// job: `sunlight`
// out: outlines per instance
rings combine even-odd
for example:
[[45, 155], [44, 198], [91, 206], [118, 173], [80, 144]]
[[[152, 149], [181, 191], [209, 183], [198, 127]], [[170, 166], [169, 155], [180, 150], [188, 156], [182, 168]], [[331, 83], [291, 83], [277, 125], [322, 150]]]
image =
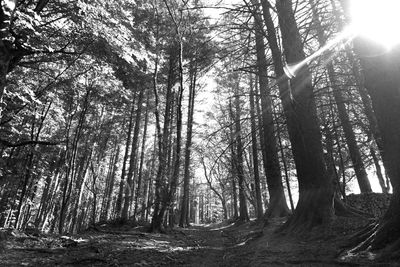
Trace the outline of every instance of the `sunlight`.
[[325, 44], [325, 45], [309, 56], [302, 61], [296, 64], [288, 64], [284, 67], [284, 71], [287, 77], [290, 79], [294, 78], [303, 67], [311, 62], [315, 59], [322, 55], [326, 52], [338, 47], [338, 43], [339, 44], [343, 42], [346, 43], [353, 38], [353, 33], [350, 29], [346, 29], [341, 32], [342, 33], [337, 34], [334, 38]]
[[400, 4], [400, 0], [351, 0], [350, 13], [352, 21], [352, 28], [355, 34], [368, 38], [381, 44], [387, 49], [389, 50], [395, 45], [400, 43], [400, 36], [399, 32], [400, 24], [400, 15], [399, 17]]

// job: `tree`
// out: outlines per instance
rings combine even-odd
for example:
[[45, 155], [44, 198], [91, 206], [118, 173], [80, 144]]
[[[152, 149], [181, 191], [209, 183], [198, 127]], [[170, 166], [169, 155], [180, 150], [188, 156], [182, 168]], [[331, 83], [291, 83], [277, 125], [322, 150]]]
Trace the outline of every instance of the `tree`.
[[263, 215], [263, 211], [262, 198], [260, 184], [259, 170], [258, 155], [258, 148], [257, 135], [256, 116], [255, 107], [256, 101], [255, 103], [254, 91], [253, 76], [254, 75], [250, 74], [250, 98], [249, 100], [250, 104], [251, 128], [252, 150], [253, 163], [254, 175], [254, 180], [256, 197], [256, 210], [257, 218], [261, 219]]
[[[299, 201], [293, 214], [285, 224], [284, 229], [291, 231], [304, 231], [322, 223], [328, 222], [333, 217], [333, 184], [327, 173], [324, 160], [319, 126], [310, 72], [306, 65], [288, 82], [285, 77], [284, 68], [276, 38], [275, 29], [270, 13], [271, 4], [267, 1], [262, 1], [264, 19], [267, 27], [267, 36], [272, 53], [276, 76], [278, 77], [278, 86], [287, 124], [294, 157], [299, 185]], [[282, 43], [287, 64], [297, 64], [303, 61], [306, 57], [304, 53], [302, 41], [296, 23], [292, 7], [292, 0], [277, 0], [276, 5], [282, 37]]]
[[[342, 94], [341, 89], [336, 78], [334, 63], [331, 61], [327, 61], [326, 68], [328, 73], [328, 77], [331, 85], [333, 94], [337, 107], [338, 113], [345, 136], [351, 159], [353, 163], [353, 167], [355, 171], [361, 193], [367, 193], [372, 192], [371, 186], [365, 168], [361, 155], [360, 151], [357, 144], [354, 132], [352, 128], [349, 116], [346, 110], [345, 99]], [[316, 9], [317, 8], [313, 0], [309, 0], [312, 9], [313, 15], [313, 20], [317, 33], [317, 38], [320, 46], [322, 47], [327, 44], [327, 38], [323, 30], [320, 19], [318, 13]]]
[[398, 133], [400, 129], [400, 96], [398, 88], [400, 84], [400, 78], [397, 71], [400, 66], [400, 47], [396, 46], [389, 52], [385, 51], [384, 47], [366, 38], [358, 37], [354, 41], [354, 47], [360, 61], [365, 78], [365, 86], [369, 93], [372, 101], [373, 108], [375, 112], [379, 129], [382, 135], [382, 145], [385, 152], [385, 156], [387, 160], [384, 161], [386, 171], [391, 180], [393, 188], [393, 193], [389, 207], [385, 214], [381, 219], [378, 224], [372, 226], [359, 236], [360, 243], [353, 251], [359, 251], [370, 249], [374, 251], [378, 250], [382, 250], [383, 256], [397, 258], [400, 254], [399, 244], [400, 236], [400, 139]]
[[[265, 47], [263, 38], [264, 34], [261, 17], [258, 12], [258, 9], [254, 9], [253, 14], [254, 17], [257, 59], [258, 76], [262, 107], [262, 134], [264, 155], [264, 162], [265, 174], [267, 178], [267, 183], [270, 196], [270, 204], [266, 213], [267, 217], [282, 217], [287, 216], [290, 212], [286, 200], [283, 189], [282, 179], [279, 161], [276, 136], [275, 135], [276, 130], [274, 125], [272, 101], [271, 96], [271, 88], [268, 82], [268, 66], [265, 54]], [[258, 5], [254, 0], [253, 2], [258, 6]]]
[[241, 125], [241, 109], [239, 91], [239, 85], [240, 79], [238, 75], [234, 74], [232, 78], [235, 83], [235, 99], [234, 104], [235, 108], [233, 117], [235, 126], [234, 131], [235, 140], [234, 141], [235, 148], [236, 150], [234, 156], [234, 164], [238, 182], [239, 192], [239, 214], [238, 221], [248, 221], [249, 217], [247, 207], [247, 201], [245, 195], [245, 181], [243, 165], [243, 151], [244, 153], [243, 145]]

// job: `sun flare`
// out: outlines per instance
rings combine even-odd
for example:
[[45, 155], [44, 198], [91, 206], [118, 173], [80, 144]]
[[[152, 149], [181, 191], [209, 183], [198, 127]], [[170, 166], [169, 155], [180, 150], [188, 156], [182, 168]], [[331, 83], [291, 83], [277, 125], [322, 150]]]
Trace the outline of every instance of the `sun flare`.
[[352, 27], [355, 34], [368, 38], [383, 45], [388, 49], [400, 43], [400, 0], [351, 0], [350, 10], [352, 22]]

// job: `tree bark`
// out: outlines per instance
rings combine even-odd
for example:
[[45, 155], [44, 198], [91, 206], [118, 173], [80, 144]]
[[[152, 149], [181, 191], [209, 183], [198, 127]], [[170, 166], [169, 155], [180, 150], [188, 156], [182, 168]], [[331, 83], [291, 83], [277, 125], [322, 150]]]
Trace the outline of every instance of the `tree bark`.
[[249, 217], [247, 207], [247, 202], [245, 194], [245, 180], [243, 166], [243, 146], [242, 141], [241, 118], [241, 112], [239, 90], [239, 79], [237, 76], [237, 83], [235, 93], [235, 122], [234, 120], [235, 128], [235, 135], [236, 155], [235, 162], [236, 170], [236, 174], [238, 178], [239, 196], [239, 214], [238, 221], [248, 221]]
[[120, 218], [122, 210], [123, 202], [123, 196], [125, 180], [126, 169], [126, 165], [129, 155], [129, 151], [131, 140], [131, 135], [133, 127], [133, 122], [135, 106], [133, 101], [132, 103], [131, 112], [130, 112], [128, 129], [126, 143], [125, 148], [125, 152], [124, 157], [122, 163], [121, 177], [119, 187], [119, 192], [117, 197], [116, 208], [116, 216]]
[[263, 214], [263, 209], [261, 191], [260, 187], [259, 166], [257, 136], [256, 116], [255, 107], [253, 76], [250, 73], [250, 105], [251, 127], [252, 149], [253, 164], [254, 176], [255, 191], [256, 205], [256, 214], [258, 219], [262, 218]]
[[[168, 189], [166, 183], [166, 171], [168, 151], [168, 146], [170, 134], [170, 123], [172, 116], [172, 105], [173, 95], [172, 88], [175, 82], [175, 74], [176, 52], [173, 46], [170, 51], [169, 60], [169, 69], [166, 92], [166, 102], [164, 114], [164, 124], [162, 134], [160, 128], [157, 107], [155, 110], [157, 130], [159, 138], [159, 147], [158, 152], [159, 164], [155, 180], [154, 203], [154, 208], [150, 231], [153, 232], [163, 232], [163, 222], [166, 209], [166, 194], [168, 194]], [[157, 88], [154, 86], [154, 91], [156, 99], [156, 104], [158, 101], [158, 95]]]
[[[80, 140], [81, 135], [86, 116], [86, 114], [90, 104], [90, 99], [91, 89], [89, 86], [86, 90], [86, 94], [83, 101], [82, 108], [78, 121], [78, 124], [75, 130], [75, 134], [71, 146], [70, 151], [68, 151], [68, 144], [66, 150], [68, 157], [66, 157], [67, 161], [67, 169], [65, 175], [65, 179], [63, 182], [62, 196], [61, 201], [59, 221], [58, 226], [58, 231], [62, 235], [64, 226], [66, 212], [68, 209], [73, 180], [73, 170], [75, 167], [75, 163], [77, 155], [78, 149], [78, 144]], [[72, 115], [71, 118], [70, 124], [72, 121]], [[70, 126], [67, 126], [68, 129]]]
[[385, 180], [382, 173], [381, 167], [379, 163], [379, 160], [376, 154], [375, 150], [371, 145], [370, 148], [370, 154], [373, 160], [375, 166], [376, 172], [382, 191], [384, 194], [388, 194], [389, 193], [389, 189], [386, 185]]
[[[311, 79], [311, 74], [306, 66], [300, 69], [298, 73], [288, 82], [285, 77], [284, 69], [272, 19], [269, 11], [270, 5], [267, 0], [263, 0], [263, 11], [268, 33], [268, 39], [272, 53], [276, 76], [278, 77], [278, 87], [286, 119], [296, 167], [299, 185], [299, 201], [293, 214], [281, 230], [296, 231], [306, 231], [317, 225], [330, 221], [333, 216], [333, 186], [326, 169], [323, 154], [323, 150], [316, 107]], [[303, 44], [296, 23], [292, 7], [292, 0], [276, 0], [276, 6], [282, 37], [282, 42], [287, 63], [295, 65], [306, 59], [303, 49]]]
[[112, 168], [109, 179], [108, 191], [107, 192], [105, 210], [105, 220], [108, 220], [111, 213], [112, 207], [112, 200], [114, 188], [116, 173], [118, 165], [120, 150], [120, 145], [117, 145], [117, 149], [116, 149], [112, 166]]
[[[270, 199], [270, 204], [266, 214], [267, 217], [283, 217], [289, 215], [290, 213], [286, 200], [284, 192], [278, 154], [277, 144], [273, 114], [271, 94], [268, 78], [268, 63], [265, 54], [265, 46], [263, 38], [262, 18], [258, 14], [258, 8], [253, 12], [256, 28], [256, 41], [257, 61], [257, 65], [259, 80], [259, 85], [261, 97], [262, 109], [262, 119], [263, 135], [264, 145], [263, 149], [266, 151], [264, 159], [265, 159], [264, 165]], [[259, 4], [255, 1], [252, 1], [256, 4]]]
[[127, 185], [125, 189], [124, 203], [122, 211], [121, 218], [123, 221], [127, 221], [129, 217], [129, 211], [132, 203], [130, 202], [132, 201], [135, 188], [134, 173], [136, 166], [137, 162], [138, 142], [139, 138], [140, 126], [142, 118], [142, 107], [144, 95], [144, 88], [141, 88], [139, 93], [136, 112], [135, 117], [135, 123], [131, 147], [131, 152], [127, 177]]
[[196, 93], [197, 73], [197, 67], [196, 63], [191, 63], [194, 65], [190, 71], [190, 80], [188, 106], [187, 131], [185, 148], [184, 171], [183, 190], [183, 194], [181, 204], [181, 212], [179, 224], [180, 227], [184, 227], [189, 226], [189, 199], [190, 171], [191, 155], [191, 151], [193, 127], [193, 121], [195, 98]]
[[398, 257], [400, 254], [400, 159], [400, 92], [399, 88], [400, 82], [400, 75], [397, 73], [400, 66], [400, 46], [396, 46], [389, 52], [379, 45], [361, 37], [357, 37], [354, 41], [355, 50], [359, 57], [365, 78], [365, 86], [370, 95], [377, 120], [379, 129], [382, 135], [382, 143], [386, 158], [385, 162], [385, 166], [387, 173], [391, 180], [393, 188], [393, 193], [390, 205], [387, 211], [379, 223], [376, 229], [367, 237], [363, 247], [367, 249], [370, 245], [372, 250], [376, 250], [387, 248], [385, 257]]
[[137, 188], [135, 196], [135, 203], [133, 215], [134, 217], [135, 222], [136, 220], [137, 213], [139, 202], [139, 197], [141, 189], [142, 183], [143, 171], [145, 148], [147, 137], [147, 132], [149, 116], [149, 95], [147, 92], [146, 101], [146, 107], [144, 123], [144, 128], [143, 132], [141, 152], [140, 159]]
[[[237, 157], [235, 149], [236, 144], [235, 135], [233, 128], [233, 123], [229, 126], [230, 134], [230, 147], [231, 153], [230, 157], [231, 169], [230, 173], [231, 177], [232, 189], [231, 187], [233, 200], [231, 203], [233, 211], [233, 220], [237, 220], [239, 216], [238, 205], [237, 184], [236, 182], [237, 170], [237, 166], [236, 168], [237, 161], [236, 159]], [[231, 100], [229, 100], [229, 112], [231, 121], [233, 121], [234, 117]]]
[[[332, 61], [327, 61], [326, 67], [328, 74], [329, 81], [332, 88], [333, 94], [338, 111], [338, 113], [344, 133], [349, 151], [350, 157], [351, 158], [361, 193], [367, 193], [372, 192], [372, 190], [368, 177], [355, 136], [348, 113], [347, 112], [345, 104], [345, 100], [339, 87], [338, 82], [336, 78], [335, 70]], [[327, 38], [323, 30], [316, 7], [314, 0], [309, 0], [312, 9], [313, 15], [313, 21], [316, 27], [317, 33], [317, 38], [321, 48], [327, 44]]]

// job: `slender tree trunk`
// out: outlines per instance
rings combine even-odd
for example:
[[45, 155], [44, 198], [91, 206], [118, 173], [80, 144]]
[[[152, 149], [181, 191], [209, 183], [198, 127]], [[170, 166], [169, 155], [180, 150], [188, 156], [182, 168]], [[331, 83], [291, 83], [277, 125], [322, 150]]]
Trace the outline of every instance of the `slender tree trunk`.
[[[338, 82], [336, 78], [335, 70], [332, 61], [328, 61], [326, 67], [328, 74], [329, 81], [332, 88], [333, 94], [337, 107], [339, 116], [345, 136], [347, 145], [349, 150], [350, 158], [351, 158], [361, 193], [367, 193], [372, 192], [372, 189], [365, 168], [357, 142], [355, 136], [345, 104], [345, 100], [338, 86]], [[322, 27], [316, 7], [314, 0], [308, 0], [312, 8], [313, 16], [313, 21], [316, 27], [317, 31], [317, 38], [320, 45], [322, 48], [327, 42], [327, 38], [324, 33]]]
[[65, 217], [68, 207], [72, 185], [73, 179], [73, 170], [75, 166], [75, 161], [77, 156], [78, 146], [87, 111], [90, 103], [90, 97], [91, 89], [89, 86], [86, 90], [86, 94], [83, 101], [81, 114], [80, 114], [77, 127], [75, 131], [75, 135], [72, 144], [71, 150], [72, 151], [68, 152], [68, 145], [67, 148], [67, 153], [69, 153], [67, 168], [63, 188], [61, 201], [59, 221], [59, 226], [58, 230], [61, 235], [63, 232]]
[[[238, 205], [237, 184], [236, 185], [237, 168], [236, 166], [237, 162], [236, 157], [237, 159], [236, 150], [235, 152], [236, 145], [235, 134], [233, 128], [233, 123], [231, 123], [230, 127], [229, 125], [230, 131], [230, 141], [231, 153], [230, 157], [231, 165], [231, 169], [230, 176], [231, 174], [232, 191], [232, 195], [233, 201], [232, 205], [233, 209], [233, 220], [237, 220], [239, 216], [238, 208], [237, 210]], [[231, 121], [235, 120], [231, 101], [230, 99], [229, 104], [229, 109], [230, 117]]]
[[140, 160], [138, 178], [138, 183], [136, 192], [135, 196], [135, 200], [134, 215], [134, 219], [136, 220], [138, 206], [139, 196], [141, 190], [143, 171], [145, 149], [147, 133], [149, 109], [149, 95], [147, 92], [146, 101], [146, 109], [145, 114], [144, 127], [142, 141], [141, 153]]
[[92, 158], [93, 149], [90, 149], [87, 155], [83, 158], [83, 162], [81, 163], [82, 169], [79, 173], [76, 185], [76, 191], [77, 196], [76, 198], [74, 207], [72, 211], [72, 218], [70, 226], [70, 232], [72, 233], [76, 233], [77, 231], [76, 226], [80, 211], [81, 210], [82, 198], [84, 191], [84, 187], [85, 187], [88, 176], [88, 169], [89, 169]]
[[109, 217], [111, 213], [112, 205], [112, 200], [114, 188], [116, 173], [118, 165], [120, 150], [120, 146], [118, 145], [116, 150], [113, 163], [112, 170], [110, 174], [109, 184], [108, 193], [106, 198], [105, 213], [105, 219], [107, 220]]
[[[18, 222], [21, 211], [22, 206], [25, 200], [25, 196], [29, 193], [28, 183], [33, 184], [32, 177], [32, 171], [34, 163], [34, 159], [36, 147], [36, 145], [31, 145], [30, 148], [27, 163], [25, 170], [24, 183], [22, 187], [22, 190], [16, 216], [15, 223], [15, 228], [18, 224]], [[42, 129], [46, 118], [48, 114], [52, 104], [50, 101], [49, 105], [45, 105], [42, 114], [43, 114], [39, 120], [38, 123], [36, 121], [36, 115], [34, 115], [31, 130], [31, 140], [36, 142], [39, 140]], [[37, 129], [35, 133], [36, 122], [37, 124]]]
[[92, 174], [92, 185], [91, 189], [93, 196], [92, 214], [91, 219], [91, 223], [94, 228], [96, 224], [97, 212], [96, 214], [97, 208], [97, 190], [96, 185], [98, 176], [98, 172], [97, 174], [94, 169], [93, 163], [91, 160], [90, 165], [90, 166]]
[[277, 132], [279, 148], [281, 154], [281, 158], [283, 163], [284, 168], [286, 185], [288, 193], [291, 210], [291, 212], [293, 212], [295, 208], [292, 194], [289, 176], [288, 165], [286, 160], [286, 156], [285, 154], [281, 136], [282, 132], [279, 126], [279, 123], [276, 118]]
[[121, 177], [119, 187], [119, 192], [117, 197], [116, 206], [116, 215], [117, 217], [121, 216], [122, 209], [123, 203], [123, 194], [125, 181], [126, 169], [126, 165], [129, 155], [129, 150], [131, 141], [131, 137], [133, 126], [133, 122], [135, 106], [133, 101], [131, 105], [132, 105], [130, 114], [129, 118], [129, 122], [127, 136], [125, 148], [125, 152], [124, 157], [122, 163]]
[[[266, 177], [264, 177], [263, 176], [261, 180], [262, 196], [264, 207], [267, 210], [269, 206], [267, 190]], [[260, 95], [258, 89], [258, 82], [255, 83], [256, 102], [255, 101], [256, 106], [257, 116], [259, 125], [262, 125], [262, 120], [260, 104], [259, 98]], [[265, 163], [265, 159], [267, 151], [266, 152], [264, 148], [265, 146], [264, 142], [264, 138], [260, 138], [260, 144], [262, 155], [262, 162]], [[258, 127], [259, 136], [264, 136], [263, 129], [262, 127]], [[264, 167], [264, 173], [265, 171], [265, 165]], [[264, 175], [265, 176], [265, 172]]]
[[258, 159], [258, 150], [257, 137], [256, 130], [257, 132], [256, 120], [255, 103], [254, 94], [253, 81], [253, 77], [250, 73], [250, 105], [251, 127], [252, 149], [253, 162], [254, 178], [255, 189], [256, 207], [256, 214], [258, 219], [262, 218], [263, 214], [262, 196], [261, 195], [260, 183]]
[[127, 185], [125, 189], [125, 198], [124, 205], [122, 211], [121, 219], [124, 221], [128, 220], [129, 216], [129, 210], [132, 203], [131, 202], [134, 193], [135, 183], [133, 177], [137, 161], [138, 143], [139, 137], [140, 127], [142, 112], [142, 108], [144, 93], [144, 88], [142, 88], [139, 93], [139, 97], [138, 98], [136, 114], [135, 123], [132, 142], [131, 147], [131, 152], [128, 172], [127, 177]]
[[376, 169], [376, 173], [383, 193], [388, 194], [389, 192], [389, 191], [386, 185], [385, 180], [382, 173], [381, 167], [379, 163], [379, 160], [376, 154], [375, 150], [371, 145], [370, 147], [370, 154], [372, 158]]
[[[184, 83], [183, 70], [183, 41], [180, 37], [179, 44], [179, 54], [178, 58], [179, 78], [179, 87], [177, 103], [176, 116], [177, 120], [176, 125], [176, 136], [175, 155], [175, 159], [173, 167], [173, 171], [167, 202], [167, 206], [174, 217], [175, 211], [174, 213], [174, 208], [176, 195], [175, 195], [179, 180], [180, 167], [181, 161], [182, 125], [182, 106], [184, 87], [183, 88]], [[179, 32], [177, 36], [180, 36]], [[175, 220], [171, 221], [174, 223]]]
[[183, 192], [182, 200], [181, 205], [181, 210], [179, 226], [182, 227], [189, 226], [189, 196], [190, 174], [191, 150], [192, 141], [193, 123], [194, 108], [196, 91], [197, 75], [197, 67], [195, 64], [190, 72], [190, 81], [188, 107], [187, 131], [185, 149], [184, 169]]
[[[171, 118], [172, 109], [171, 105], [173, 97], [172, 87], [175, 76], [174, 69], [176, 60], [176, 56], [172, 48], [170, 52], [169, 65], [169, 71], [167, 84], [166, 101], [165, 111], [164, 118], [164, 125], [162, 135], [161, 133], [158, 116], [158, 109], [155, 109], [156, 120], [158, 136], [159, 136], [159, 153], [158, 151], [159, 164], [157, 173], [155, 181], [155, 195], [154, 208], [152, 220], [151, 227], [150, 231], [155, 232], [163, 232], [163, 222], [166, 209], [166, 194], [168, 194], [168, 189], [165, 184], [166, 180], [165, 178], [167, 162], [168, 150], [168, 142], [170, 134], [170, 130], [169, 130]], [[154, 89], [157, 104], [158, 95], [156, 85]]]
[[[262, 18], [258, 14], [258, 8], [253, 12], [256, 28], [256, 39], [257, 61], [257, 65], [259, 80], [259, 85], [261, 97], [262, 109], [262, 121], [263, 133], [264, 145], [263, 149], [266, 151], [265, 156], [265, 161], [264, 165], [270, 197], [270, 204], [266, 214], [267, 217], [280, 217], [287, 216], [290, 212], [286, 200], [284, 192], [278, 155], [277, 142], [275, 134], [275, 129], [273, 117], [273, 107], [268, 79], [268, 64], [265, 56], [264, 33], [262, 26]], [[257, 1], [253, 1], [253, 3], [258, 5]]]
[[235, 139], [236, 149], [236, 156], [235, 160], [236, 172], [238, 178], [239, 196], [239, 214], [238, 221], [248, 221], [249, 217], [247, 207], [247, 203], [245, 193], [245, 180], [243, 166], [243, 148], [241, 130], [241, 112], [239, 92], [239, 79], [237, 76], [237, 83], [235, 93], [235, 122], [234, 120], [235, 128], [235, 135], [236, 141]]

